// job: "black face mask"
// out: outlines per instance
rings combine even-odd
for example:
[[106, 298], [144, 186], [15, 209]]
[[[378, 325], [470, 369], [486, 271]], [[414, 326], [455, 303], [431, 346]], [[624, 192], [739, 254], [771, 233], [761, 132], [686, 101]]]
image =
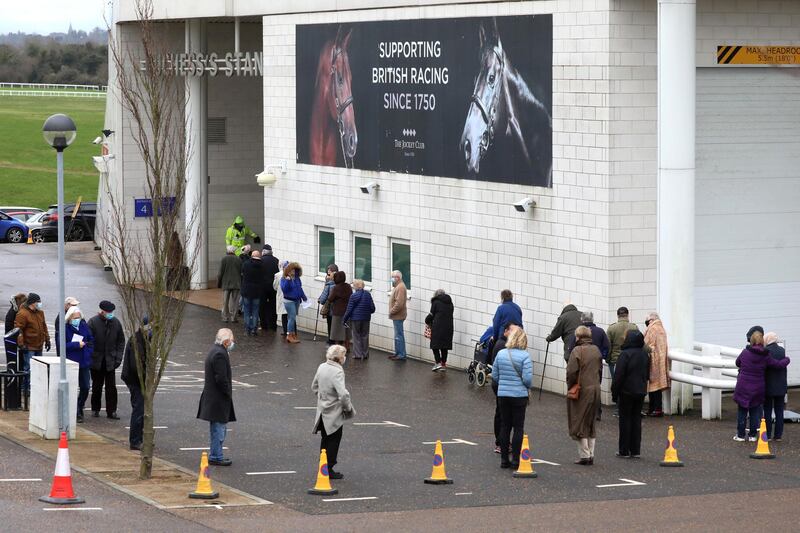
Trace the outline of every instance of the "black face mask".
[[240, 224], [236, 224], [234, 225], [235, 229], [240, 230], [242, 230], [243, 226]]
[[645, 323], [646, 327], [650, 327], [649, 326], [652, 321], [653, 320], [646, 320]]

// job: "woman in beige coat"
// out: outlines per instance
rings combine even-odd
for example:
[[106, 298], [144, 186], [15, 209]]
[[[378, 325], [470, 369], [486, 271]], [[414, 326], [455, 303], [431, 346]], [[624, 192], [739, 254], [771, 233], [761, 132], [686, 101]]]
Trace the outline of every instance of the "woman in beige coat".
[[350, 395], [345, 385], [345, 375], [342, 367], [346, 359], [346, 349], [338, 344], [328, 347], [326, 354], [326, 362], [322, 363], [318, 368], [312, 384], [312, 390], [317, 396], [317, 407], [314, 428], [314, 433], [321, 432], [321, 448], [326, 450], [329, 475], [330, 479], [342, 479], [344, 475], [333, 470], [337, 462], [338, 451], [341, 439], [344, 420], [351, 418], [356, 414], [351, 402]]
[[650, 373], [648, 385], [648, 407], [647, 416], [658, 417], [663, 417], [663, 390], [668, 389], [670, 385], [667, 335], [658, 314], [654, 312], [649, 314], [645, 322], [647, 329], [644, 337], [645, 345], [651, 349], [650, 358]]
[[576, 344], [570, 355], [566, 372], [567, 385], [568, 389], [579, 383], [580, 391], [578, 399], [567, 399], [567, 404], [569, 436], [578, 442], [579, 460], [574, 464], [589, 465], [594, 464], [595, 434], [595, 423], [597, 410], [600, 406], [600, 373], [602, 366], [602, 357], [598, 348], [592, 344], [591, 330], [585, 326], [580, 326], [575, 330]]

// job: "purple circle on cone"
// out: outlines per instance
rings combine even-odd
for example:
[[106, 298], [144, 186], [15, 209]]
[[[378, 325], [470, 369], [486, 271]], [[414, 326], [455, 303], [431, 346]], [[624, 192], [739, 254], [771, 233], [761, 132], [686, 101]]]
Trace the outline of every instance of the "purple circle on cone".
[[442, 465], [443, 463], [443, 458], [440, 454], [435, 454], [433, 460], [433, 465], [438, 467]]
[[768, 438], [766, 432], [763, 432], [761, 435], [761, 440], [764, 442], [768, 442]]
[[204, 469], [203, 475], [208, 478], [209, 476], [209, 468], [207, 465]]
[[327, 477], [329, 474], [328, 470], [328, 466], [327, 464], [323, 464], [320, 469], [320, 472], [322, 475]]
[[528, 449], [524, 449], [521, 453], [521, 458], [524, 460], [530, 460], [530, 453]]

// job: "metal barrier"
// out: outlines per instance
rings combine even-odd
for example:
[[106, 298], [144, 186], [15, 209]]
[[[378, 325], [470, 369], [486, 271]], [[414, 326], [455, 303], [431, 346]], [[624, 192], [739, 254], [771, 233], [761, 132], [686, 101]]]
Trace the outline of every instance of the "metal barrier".
[[34, 90], [24, 90], [10, 89], [8, 90], [0, 90], [0, 97], [5, 96], [21, 96], [44, 97], [71, 97], [94, 98], [105, 98], [107, 93], [97, 91], [93, 92], [87, 91], [56, 91]]
[[63, 89], [89, 91], [98, 91], [103, 92], [107, 91], [107, 86], [103, 85], [92, 85], [70, 84], [56, 84], [38, 83], [16, 82], [0, 82], [0, 88], [8, 87], [8, 88], [31, 89], [39, 90], [46, 89]]
[[723, 379], [723, 376], [737, 377], [735, 361], [731, 356], [738, 356], [741, 350], [717, 345], [696, 343], [693, 348], [701, 354], [689, 353], [679, 350], [670, 350], [669, 355], [670, 360], [690, 364], [694, 367], [701, 370], [701, 376], [671, 370], [669, 374], [672, 380], [701, 387], [702, 419], [722, 419], [721, 394], [723, 389], [730, 390], [735, 388], [736, 379]]

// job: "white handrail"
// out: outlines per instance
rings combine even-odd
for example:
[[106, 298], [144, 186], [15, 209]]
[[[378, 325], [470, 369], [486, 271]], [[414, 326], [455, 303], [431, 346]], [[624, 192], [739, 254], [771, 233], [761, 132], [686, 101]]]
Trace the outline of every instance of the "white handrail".
[[669, 374], [671, 379], [679, 382], [701, 387], [702, 405], [702, 419], [722, 419], [721, 391], [734, 389], [736, 385], [736, 379], [723, 379], [723, 376], [737, 378], [735, 361], [731, 356], [738, 356], [740, 352], [736, 349], [722, 346], [695, 342], [692, 346], [701, 354], [689, 353], [675, 349], [669, 351], [669, 357], [672, 361], [693, 365], [688, 369], [697, 368], [701, 370], [702, 376], [678, 371], [682, 369], [671, 370]]
[[671, 379], [681, 382], [707, 388], [724, 389], [729, 389], [734, 388], [736, 384], [735, 380], [718, 379], [708, 378], [701, 376], [696, 376], [692, 374], [687, 374], [679, 372], [671, 371], [669, 373]]
[[685, 353], [685, 352], [678, 350], [670, 350], [669, 355], [669, 359], [692, 364], [699, 367], [722, 368], [736, 368], [735, 361], [718, 357], [705, 356]]
[[[731, 357], [738, 357], [741, 353], [741, 349], [719, 345], [719, 349], [720, 349], [719, 353], [724, 356]], [[700, 351], [702, 350], [703, 343], [695, 342], [693, 346], [695, 350]]]

